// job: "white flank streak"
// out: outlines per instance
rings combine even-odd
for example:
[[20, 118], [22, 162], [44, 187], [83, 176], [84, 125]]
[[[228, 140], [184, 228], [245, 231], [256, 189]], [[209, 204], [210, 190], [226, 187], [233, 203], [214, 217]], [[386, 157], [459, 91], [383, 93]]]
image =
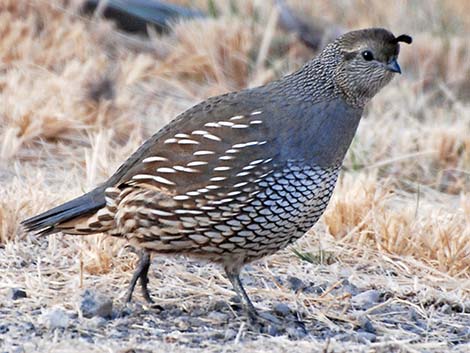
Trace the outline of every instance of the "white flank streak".
[[200, 193], [204, 193], [209, 192], [209, 189], [203, 188], [196, 190]]
[[231, 160], [235, 158], [236, 157], [228, 156], [222, 156], [218, 158], [221, 160]]
[[208, 155], [215, 154], [215, 152], [214, 151], [200, 150], [201, 151], [197, 151], [193, 153], [193, 155], [198, 156], [204, 155]]
[[175, 212], [177, 214], [188, 214], [199, 215], [204, 213], [202, 211], [194, 210], [176, 209]]
[[179, 133], [174, 136], [174, 137], [179, 138], [189, 138], [189, 135], [183, 133]]
[[249, 115], [253, 116], [261, 114], [263, 112], [260, 110], [256, 110], [258, 111], [254, 111]]
[[272, 161], [274, 159], [270, 158], [268, 159], [267, 159], [262, 163], [265, 164], [266, 164]]
[[150, 156], [152, 157], [148, 157], [143, 160], [142, 163], [147, 163], [163, 161], [167, 161], [168, 159], [164, 157], [156, 156]]
[[267, 176], [273, 172], [273, 170], [270, 170], [272, 171], [268, 171], [267, 173], [261, 175], [260, 178], [263, 178]]
[[254, 120], [250, 122], [250, 125], [262, 124], [264, 122], [261, 120]]
[[249, 126], [250, 125], [240, 124], [235, 124], [237, 125], [233, 125], [232, 128], [237, 129], [248, 128]]
[[216, 171], [227, 171], [231, 169], [231, 167], [225, 166], [220, 166], [222, 167], [217, 167], [212, 170]]
[[175, 183], [165, 178], [158, 176], [151, 175], [145, 174], [140, 174], [133, 176], [133, 178], [131, 179], [138, 180], [143, 180], [148, 179], [156, 181], [156, 182], [168, 185], [176, 185]]
[[237, 174], [236, 175], [236, 176], [241, 177], [245, 176], [250, 174], [250, 172], [241, 172]]
[[258, 145], [263, 145], [267, 143], [266, 139], [265, 141], [259, 142], [258, 141]]
[[196, 130], [191, 133], [194, 135], [203, 135], [208, 133], [207, 131], [201, 130]]
[[236, 120], [243, 119], [244, 117], [244, 115], [237, 115], [239, 116], [234, 116], [229, 119], [231, 120]]
[[230, 192], [226, 195], [229, 196], [235, 196], [241, 193], [241, 191], [233, 191], [231, 192]]
[[231, 127], [235, 125], [235, 124], [231, 122], [221, 121], [219, 121], [218, 124], [222, 125], [220, 126], [224, 126]]
[[181, 166], [173, 166], [174, 169], [178, 171], [191, 173], [195, 173], [199, 172], [199, 170], [191, 168], [189, 168]]
[[206, 188], [210, 190], [213, 190], [221, 188], [219, 187], [221, 186], [213, 185], [207, 185]]
[[257, 165], [251, 165], [243, 167], [243, 170], [250, 170], [257, 167], [255, 166]]
[[210, 123], [206, 123], [204, 126], [208, 127], [212, 127], [216, 128], [221, 126], [217, 123], [213, 122], [208, 122]]
[[260, 144], [258, 141], [249, 141], [251, 142], [242, 143], [233, 145], [232, 148], [241, 148], [253, 146]]
[[236, 184], [232, 187], [239, 188], [237, 187], [242, 187], [248, 184], [248, 182], [241, 182]]
[[187, 200], [191, 198], [190, 197], [186, 195], [176, 195], [178, 196], [174, 196], [173, 199], [177, 201]]
[[192, 191], [185, 193], [190, 196], [199, 196], [200, 194], [200, 192], [196, 191]]
[[192, 167], [206, 165], [208, 164], [208, 162], [202, 161], [194, 161], [187, 164], [188, 167]]
[[220, 141], [218, 142], [223, 141], [220, 138], [214, 135], [210, 134], [206, 134], [202, 136], [204, 137], [211, 140]]
[[236, 149], [230, 149], [225, 152], [229, 154], [237, 153], [240, 151]]
[[165, 139], [164, 144], [178, 143], [176, 142], [179, 141], [175, 138], [170, 138], [166, 140]]
[[208, 211], [212, 210], [215, 210], [215, 207], [209, 206], [201, 206], [200, 208], [203, 210], [210, 210]]
[[[211, 180], [209, 181], [216, 181], [214, 182], [226, 180], [228, 178], [224, 177], [214, 177], [209, 179]], [[210, 187], [208, 186], [207, 186], [208, 188]]]
[[150, 209], [150, 213], [154, 214], [158, 216], [171, 216], [174, 214], [172, 213], [163, 211], [154, 209]]
[[261, 163], [265, 160], [261, 159], [257, 159], [259, 160], [255, 160], [251, 162], [250, 161], [250, 165], [256, 165]]
[[194, 140], [188, 139], [183, 139], [178, 141], [178, 144], [200, 144], [199, 142]]
[[233, 200], [233, 198], [226, 198], [224, 199], [221, 200], [217, 202], [221, 204], [223, 203], [232, 202]]
[[176, 171], [174, 169], [166, 167], [160, 167], [162, 168], [157, 168], [157, 170], [156, 171], [160, 173], [176, 173]]

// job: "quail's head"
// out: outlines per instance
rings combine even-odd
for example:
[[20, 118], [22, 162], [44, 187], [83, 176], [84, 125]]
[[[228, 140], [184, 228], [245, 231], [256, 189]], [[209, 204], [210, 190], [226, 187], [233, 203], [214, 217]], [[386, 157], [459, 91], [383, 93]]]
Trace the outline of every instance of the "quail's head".
[[412, 43], [412, 38], [405, 34], [395, 37], [392, 33], [385, 29], [379, 28], [371, 28], [369, 29], [359, 30], [346, 33], [337, 39], [333, 44], [339, 51], [339, 61], [335, 71], [335, 82], [338, 88], [347, 96], [351, 99], [358, 101], [366, 101], [373, 97], [379, 90], [389, 83], [396, 73], [402, 73], [397, 60], [400, 48], [399, 43], [404, 42], [408, 44]]

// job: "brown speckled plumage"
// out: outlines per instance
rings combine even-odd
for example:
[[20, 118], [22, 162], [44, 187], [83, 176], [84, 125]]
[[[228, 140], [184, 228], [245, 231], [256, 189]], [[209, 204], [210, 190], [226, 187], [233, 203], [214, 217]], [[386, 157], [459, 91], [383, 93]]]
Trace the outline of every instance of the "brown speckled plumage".
[[222, 264], [235, 289], [243, 298], [251, 318], [257, 315], [239, 280], [239, 273], [244, 264], [276, 252], [302, 236], [319, 218], [328, 204], [345, 154], [352, 140], [366, 103], [400, 71], [396, 60], [399, 50], [398, 41], [411, 42], [408, 36], [395, 37], [385, 29], [366, 29], [345, 34], [329, 45], [315, 58], [298, 71], [268, 85], [208, 99], [183, 113], [144, 143], [118, 170], [107, 182], [83, 196], [23, 222], [26, 228], [44, 233], [62, 232], [72, 234], [108, 233], [125, 238], [132, 244], [144, 250], [141, 262], [133, 278], [128, 296], [130, 300], [136, 281], [140, 278], [146, 299], [150, 300], [146, 287], [150, 260], [149, 253], [186, 254]]

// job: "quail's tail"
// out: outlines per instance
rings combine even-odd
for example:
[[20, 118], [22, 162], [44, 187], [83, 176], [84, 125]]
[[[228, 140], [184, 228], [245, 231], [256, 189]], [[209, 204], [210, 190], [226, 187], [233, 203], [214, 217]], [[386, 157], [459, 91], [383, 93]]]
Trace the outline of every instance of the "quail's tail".
[[34, 231], [38, 234], [44, 235], [58, 232], [62, 232], [70, 234], [90, 234], [103, 232], [107, 230], [111, 227], [113, 217], [108, 214], [106, 206], [104, 187], [98, 187], [92, 191], [38, 215], [20, 222], [29, 231]]

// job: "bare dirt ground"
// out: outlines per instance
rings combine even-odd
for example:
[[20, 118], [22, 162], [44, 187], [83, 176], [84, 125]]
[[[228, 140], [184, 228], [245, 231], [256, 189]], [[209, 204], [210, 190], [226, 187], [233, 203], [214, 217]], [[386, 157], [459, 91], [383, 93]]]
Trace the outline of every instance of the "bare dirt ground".
[[[101, 236], [81, 237], [54, 235], [40, 238], [22, 231], [19, 221], [78, 195], [106, 179], [135, 148], [177, 114], [208, 96], [265, 83], [296, 69], [315, 54], [277, 26], [277, 16], [270, 1], [215, 1], [218, 17], [176, 24], [170, 34], [152, 34], [150, 40], [121, 33], [108, 21], [83, 17], [76, 9], [80, 1], [0, 0], [0, 352], [451, 352], [470, 352], [470, 31], [469, 2], [464, 0], [444, 1], [369, 1], [287, 1], [294, 8], [327, 28], [329, 22], [348, 29], [376, 26], [389, 27], [395, 34], [408, 33], [414, 37], [413, 46], [403, 46], [399, 61], [404, 72], [371, 103], [351, 148], [332, 201], [325, 216], [300, 242], [279, 253], [249, 266], [242, 276], [249, 294], [260, 309], [288, 323], [300, 319], [305, 323], [305, 334], [288, 325], [284, 332], [259, 333], [248, 326], [228, 281], [218, 267], [181, 258], [154, 257], [150, 273], [150, 289], [156, 304], [148, 307], [138, 291], [132, 304], [125, 306], [123, 300], [137, 257], [131, 248], [116, 240]], [[104, 315], [89, 318], [83, 305], [104, 303]], [[207, 10], [211, 1], [177, 1]]]

